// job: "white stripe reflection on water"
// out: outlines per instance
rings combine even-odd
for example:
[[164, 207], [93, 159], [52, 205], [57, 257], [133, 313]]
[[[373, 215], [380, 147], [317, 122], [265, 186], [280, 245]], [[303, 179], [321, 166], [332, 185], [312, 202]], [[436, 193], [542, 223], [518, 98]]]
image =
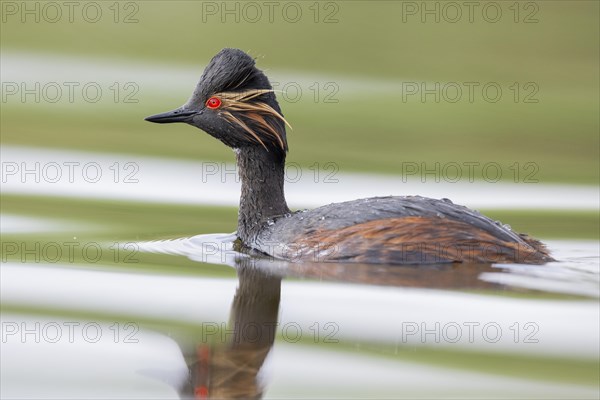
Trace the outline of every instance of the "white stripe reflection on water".
[[[13, 326], [28, 328], [30, 333], [23, 340], [18, 333], [14, 336], [3, 333], [0, 396], [4, 399], [74, 399], [177, 398], [177, 388], [182, 386], [188, 372], [187, 367], [176, 342], [166, 335], [143, 329], [136, 331], [134, 336], [135, 342], [124, 340], [123, 331], [116, 337], [115, 322], [95, 321], [3, 313], [0, 319], [4, 327]], [[38, 324], [41, 338], [35, 343], [36, 324]], [[44, 337], [50, 337], [54, 342], [48, 341]], [[84, 335], [86, 323], [89, 327]], [[56, 332], [60, 335], [55, 342]]]
[[[238, 206], [241, 182], [230, 172], [235, 170], [234, 165], [210, 162], [174, 160], [133, 155], [97, 153], [14, 146], [2, 146], [0, 153], [5, 169], [11, 167], [11, 171], [3, 170], [2, 194], [99, 199], [109, 199], [157, 203]], [[340, 173], [336, 175], [337, 183], [315, 182], [312, 174], [304, 173], [298, 181], [290, 181], [285, 184], [286, 197], [290, 206], [295, 208], [316, 207], [330, 203], [377, 196], [396, 195], [418, 195], [434, 198], [450, 198], [453, 202], [473, 208], [504, 209], [556, 209], [597, 210], [600, 203], [600, 194], [596, 186], [539, 184], [522, 184], [474, 182], [422, 182], [418, 179], [410, 180], [405, 177], [376, 175], [356, 173]], [[33, 171], [37, 163], [39, 172], [24, 174], [24, 166]], [[213, 168], [216, 163], [220, 173], [210, 174], [207, 167]], [[44, 179], [44, 166], [47, 166], [51, 179]], [[56, 171], [60, 172], [60, 179], [55, 179]], [[115, 169], [120, 169], [120, 174], [116, 176]]]
[[[103, 88], [109, 88], [117, 82], [122, 83], [131, 82], [144, 87], [144, 94], [159, 92], [161, 96], [167, 93], [190, 93], [190, 88], [196, 84], [203, 70], [201, 65], [179, 66], [142, 63], [124, 59], [88, 58], [51, 54], [11, 51], [1, 51], [0, 56], [0, 79], [4, 82], [23, 82], [30, 88], [37, 82], [47, 80], [51, 82], [80, 82], [81, 86], [74, 86], [78, 91], [87, 82], [97, 83]], [[269, 71], [270, 80], [276, 90], [283, 90], [287, 85], [290, 91], [288, 95], [291, 100], [295, 100], [293, 89], [299, 87], [308, 92], [315, 82], [331, 82], [345, 89], [338, 95], [362, 95], [366, 92], [381, 93], [396, 93], [402, 88], [403, 80], [380, 80], [365, 76], [358, 77], [317, 74], [308, 74], [304, 71], [281, 71]], [[113, 92], [104, 97], [106, 105], [111, 103]], [[60, 100], [68, 106], [73, 107], [66, 95]], [[68, 86], [62, 88], [67, 94]]]
[[77, 221], [71, 221], [64, 219], [40, 217], [35, 217], [24, 215], [0, 213], [0, 232], [3, 234], [27, 234], [45, 232], [71, 232], [75, 231], [80, 232], [92, 231], [97, 232], [104, 229], [106, 230], [113, 229], [107, 225], [105, 226], [88, 222], [84, 223]]
[[[590, 387], [497, 376], [470, 371], [462, 371], [397, 360], [391, 360], [366, 354], [356, 354], [282, 343], [275, 345], [262, 373], [269, 382], [264, 399], [301, 398], [463, 398], [467, 397], [484, 398], [491, 392], [502, 398], [596, 398], [597, 391]], [[137, 343], [115, 343], [112, 335], [108, 334], [93, 345], [78, 338], [71, 343], [67, 342], [33, 344], [28, 342], [3, 344], [0, 394], [2, 398], [21, 399], [85, 399], [138, 398], [167, 399], [180, 398], [177, 391], [188, 377], [188, 370], [177, 344], [168, 336], [143, 329], [136, 333]], [[0, 320], [27, 324], [68, 323], [73, 320], [67, 320], [24, 317], [14, 314], [4, 314]], [[105, 333], [111, 333], [109, 324], [99, 324]]]
[[342, 399], [500, 399], [552, 399], [597, 398], [598, 391], [590, 387], [498, 376], [472, 371], [465, 371], [402, 361], [377, 358], [363, 354], [356, 354], [304, 347], [298, 348], [284, 343], [274, 347], [267, 373], [272, 379], [265, 397], [267, 399], [329, 398]]

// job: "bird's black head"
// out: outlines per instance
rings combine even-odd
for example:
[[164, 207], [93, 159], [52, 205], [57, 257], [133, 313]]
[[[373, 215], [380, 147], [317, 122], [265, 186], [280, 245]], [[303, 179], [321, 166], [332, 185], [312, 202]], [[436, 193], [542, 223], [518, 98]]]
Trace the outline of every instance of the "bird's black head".
[[285, 158], [287, 147], [285, 121], [269, 81], [263, 72], [255, 67], [255, 60], [241, 50], [225, 48], [214, 56], [204, 71], [191, 97], [185, 105], [172, 111], [147, 117], [147, 121], [159, 123], [184, 122], [200, 128], [230, 147], [237, 149], [258, 145], [279, 158]]

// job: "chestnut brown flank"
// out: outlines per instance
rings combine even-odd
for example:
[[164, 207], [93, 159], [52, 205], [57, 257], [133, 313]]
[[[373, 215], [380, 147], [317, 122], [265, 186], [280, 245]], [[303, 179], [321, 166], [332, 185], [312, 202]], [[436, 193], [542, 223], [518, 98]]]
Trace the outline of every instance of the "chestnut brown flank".
[[542, 244], [522, 235], [523, 242], [509, 242], [500, 240], [484, 230], [463, 222], [446, 218], [432, 217], [403, 217], [387, 219], [375, 220], [335, 230], [321, 230], [304, 236], [289, 246], [291, 251], [290, 258], [324, 262], [359, 262], [368, 263], [373, 262], [406, 263], [437, 263], [452, 262], [475, 263], [515, 263], [540, 264], [546, 262], [550, 259], [548, 252]]

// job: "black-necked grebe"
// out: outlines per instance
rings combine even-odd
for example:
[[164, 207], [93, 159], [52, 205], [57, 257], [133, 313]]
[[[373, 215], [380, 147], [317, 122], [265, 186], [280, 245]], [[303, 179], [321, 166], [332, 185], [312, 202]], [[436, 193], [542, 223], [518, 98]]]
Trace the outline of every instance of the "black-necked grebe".
[[213, 58], [205, 69], [189, 101], [178, 109], [146, 118], [149, 122], [163, 123], [184, 122], [203, 130], [235, 150], [242, 185], [238, 222], [238, 237], [245, 246], [279, 258], [291, 260], [404, 264], [454, 262], [487, 263], [495, 262], [539, 264], [553, 260], [543, 244], [527, 235], [517, 234], [507, 227], [463, 206], [456, 205], [446, 199], [438, 200], [416, 196], [371, 198], [327, 205], [310, 211], [290, 212], [284, 196], [284, 169], [287, 150], [286, 123], [269, 81], [263, 72], [255, 67], [254, 59], [241, 50], [224, 49]]

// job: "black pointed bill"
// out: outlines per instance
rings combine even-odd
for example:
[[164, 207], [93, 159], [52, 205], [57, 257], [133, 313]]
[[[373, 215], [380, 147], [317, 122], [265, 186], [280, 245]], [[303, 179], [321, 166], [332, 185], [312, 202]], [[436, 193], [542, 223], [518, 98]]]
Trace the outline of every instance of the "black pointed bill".
[[191, 117], [197, 113], [197, 111], [193, 111], [187, 110], [183, 108], [178, 108], [178, 109], [171, 111], [150, 116], [145, 118], [146, 121], [157, 123], [167, 123], [184, 122], [188, 122], [191, 118]]

